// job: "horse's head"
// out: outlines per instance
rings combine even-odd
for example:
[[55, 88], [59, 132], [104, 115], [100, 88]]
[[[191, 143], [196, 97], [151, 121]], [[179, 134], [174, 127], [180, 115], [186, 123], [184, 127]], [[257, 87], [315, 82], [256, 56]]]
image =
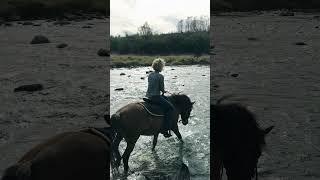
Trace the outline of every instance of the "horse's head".
[[187, 96], [183, 94], [174, 94], [170, 96], [170, 97], [172, 101], [175, 105], [177, 109], [178, 109], [182, 120], [182, 124], [185, 125], [189, 124], [188, 123], [188, 120], [190, 116], [191, 112], [193, 108], [193, 104], [196, 102], [191, 102], [190, 98]]
[[233, 104], [221, 104], [221, 98], [216, 105], [211, 105], [211, 116], [213, 123], [213, 136], [215, 145], [214, 146], [218, 148], [223, 162], [223, 165], [226, 171], [229, 180], [238, 179], [250, 179], [257, 175], [257, 164], [262, 152], [262, 150], [265, 144], [265, 136], [273, 129], [273, 125], [265, 129], [261, 129], [257, 123], [255, 116], [245, 107], [239, 104], [231, 103]]
[[[258, 132], [257, 139], [261, 139], [256, 142], [252, 142], [253, 144], [251, 146], [245, 143], [241, 145], [243, 145], [243, 147], [232, 147], [238, 152], [230, 152], [229, 150], [230, 153], [224, 155], [223, 166], [225, 167], [227, 175], [229, 180], [245, 179], [250, 180], [255, 177], [257, 179], [258, 175], [257, 168], [258, 162], [262, 152], [262, 149], [265, 144], [265, 136], [272, 130], [273, 126], [271, 126], [265, 129], [259, 129]], [[233, 157], [228, 157], [228, 156], [232, 156]]]

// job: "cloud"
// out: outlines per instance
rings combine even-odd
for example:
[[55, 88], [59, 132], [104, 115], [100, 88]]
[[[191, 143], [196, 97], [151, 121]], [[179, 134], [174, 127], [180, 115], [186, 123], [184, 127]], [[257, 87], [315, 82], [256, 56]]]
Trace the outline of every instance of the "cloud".
[[110, 19], [111, 35], [123, 35], [125, 31], [130, 32], [137, 32], [138, 27], [142, 25], [146, 22], [148, 22], [154, 30], [161, 33], [172, 32], [176, 30], [176, 24], [178, 20], [187, 18], [189, 16], [199, 16], [203, 15], [210, 16], [210, 0], [196, 0], [198, 1], [190, 0], [112, 0], [110, 5], [111, 10]]

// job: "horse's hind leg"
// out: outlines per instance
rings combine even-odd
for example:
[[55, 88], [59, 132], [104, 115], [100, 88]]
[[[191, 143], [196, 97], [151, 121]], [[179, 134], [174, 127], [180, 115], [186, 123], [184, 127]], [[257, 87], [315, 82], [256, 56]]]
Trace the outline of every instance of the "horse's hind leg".
[[123, 158], [124, 168], [124, 172], [127, 173], [129, 168], [128, 163], [128, 162], [130, 155], [134, 148], [135, 144], [137, 141], [139, 137], [131, 137], [129, 140], [127, 137], [126, 142], [127, 140], [127, 146], [124, 153], [122, 157]]
[[119, 167], [120, 165], [121, 160], [121, 156], [118, 148], [120, 143], [123, 138], [123, 136], [119, 133], [117, 133], [113, 142], [113, 152], [115, 156], [116, 161], [115, 163], [116, 167]]

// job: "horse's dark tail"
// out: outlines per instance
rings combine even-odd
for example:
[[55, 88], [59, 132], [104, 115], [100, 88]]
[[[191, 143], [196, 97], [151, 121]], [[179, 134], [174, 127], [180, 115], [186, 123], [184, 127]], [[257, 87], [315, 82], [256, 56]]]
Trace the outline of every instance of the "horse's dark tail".
[[118, 113], [116, 113], [112, 115], [110, 119], [111, 128], [113, 136], [112, 134], [112, 143], [111, 148], [112, 146], [111, 159], [111, 163], [112, 171], [113, 169], [118, 167], [116, 162], [117, 162], [116, 155], [113, 153], [115, 153], [117, 148], [119, 148], [114, 145], [114, 141], [117, 135], [118, 131], [119, 122], [120, 118], [120, 114]]
[[118, 113], [116, 113], [112, 115], [110, 119], [110, 123], [113, 130], [116, 131], [117, 130], [119, 126], [120, 114]]
[[30, 180], [31, 178], [31, 163], [27, 162], [27, 163], [20, 164], [16, 164], [6, 169], [1, 179], [2, 180]]

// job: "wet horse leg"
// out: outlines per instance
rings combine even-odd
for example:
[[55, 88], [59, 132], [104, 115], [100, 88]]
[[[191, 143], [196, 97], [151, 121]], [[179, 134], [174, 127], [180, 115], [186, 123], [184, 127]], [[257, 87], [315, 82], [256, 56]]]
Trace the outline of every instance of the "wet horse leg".
[[155, 134], [153, 140], [153, 142], [152, 151], [156, 150], [155, 149], [155, 147], [157, 143], [158, 137], [159, 134]]
[[115, 164], [117, 168], [118, 166], [119, 168], [121, 160], [121, 156], [118, 147], [119, 149], [119, 145], [121, 141], [123, 138], [123, 136], [119, 133], [117, 133], [115, 138], [113, 142], [113, 151], [115, 155], [116, 160]]
[[177, 126], [175, 127], [173, 127], [172, 130], [178, 138], [180, 141], [181, 142], [183, 143], [182, 137]]
[[125, 174], [127, 173], [129, 168], [128, 163], [130, 155], [134, 148], [135, 144], [137, 141], [139, 137], [139, 136], [137, 137], [130, 137], [130, 139], [128, 138], [126, 138], [127, 144], [127, 146], [124, 153], [123, 154], [122, 159], [123, 157], [124, 170]]

